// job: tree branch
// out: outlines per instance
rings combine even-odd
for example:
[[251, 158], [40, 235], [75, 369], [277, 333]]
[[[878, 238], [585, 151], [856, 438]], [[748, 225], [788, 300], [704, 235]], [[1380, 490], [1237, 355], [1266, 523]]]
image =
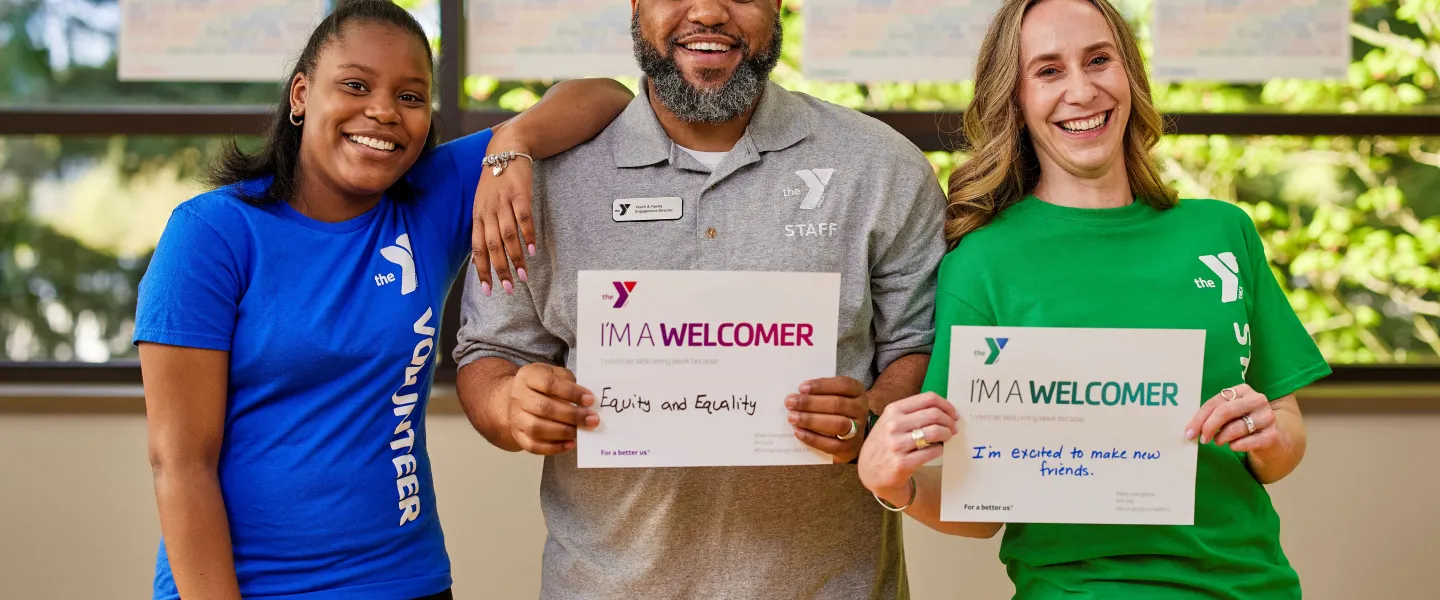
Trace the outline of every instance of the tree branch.
[[1352, 320], [1355, 324], [1356, 335], [1365, 346], [1383, 362], [1388, 362], [1392, 360], [1393, 352], [1387, 347], [1385, 343], [1366, 327], [1360, 324], [1351, 310], [1336, 295], [1338, 281], [1330, 281], [1328, 286], [1323, 290], [1317, 285], [1316, 292], [1321, 296], [1322, 300], [1331, 311], [1338, 316], [1345, 316]]
[[1388, 31], [1381, 31], [1351, 22], [1349, 30], [1351, 35], [1356, 38], [1375, 47], [1406, 53], [1440, 67], [1440, 45], [1427, 45], [1420, 40], [1395, 34]]
[[1345, 328], [1355, 324], [1353, 317], [1344, 315], [1333, 316], [1311, 326], [1307, 329], [1312, 336], [1321, 333]]
[[1427, 319], [1421, 315], [1417, 314], [1411, 317], [1417, 333], [1416, 337], [1431, 347], [1433, 352], [1440, 356], [1440, 335]]
[[1413, 161], [1435, 167], [1440, 169], [1440, 153], [1430, 153], [1420, 149], [1418, 144], [1410, 145], [1409, 154]]
[[1391, 300], [1415, 313], [1437, 317], [1440, 317], [1440, 302], [1424, 300], [1420, 295], [1408, 294], [1404, 291], [1391, 284], [1372, 277], [1358, 278], [1359, 283], [1370, 290], [1382, 295], [1388, 296]]

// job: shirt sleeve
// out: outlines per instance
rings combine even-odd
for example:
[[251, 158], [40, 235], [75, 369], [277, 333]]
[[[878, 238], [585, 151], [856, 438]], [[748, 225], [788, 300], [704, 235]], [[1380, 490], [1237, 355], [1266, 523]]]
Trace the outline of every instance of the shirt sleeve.
[[236, 257], [220, 233], [183, 206], [173, 212], [138, 288], [136, 322], [133, 343], [150, 342], [170, 345], [230, 351], [241, 293], [241, 275]]
[[[508, 294], [497, 286], [490, 297], [483, 295], [475, 268], [465, 267], [465, 282], [461, 301], [460, 320], [454, 357], [459, 368], [478, 359], [488, 357], [501, 358], [521, 366], [533, 363], [543, 363], [563, 366], [567, 347], [563, 340], [551, 333], [542, 323], [535, 293], [549, 289], [553, 276], [553, 248], [552, 244], [538, 243], [535, 256], [527, 258], [529, 282], [515, 285], [513, 294]], [[552, 239], [554, 232], [547, 229], [542, 210], [544, 191], [537, 175], [534, 197], [534, 223], [540, 240]], [[538, 298], [542, 300], [559, 301], [559, 299]]]
[[995, 321], [947, 290], [946, 284], [950, 283], [942, 279], [935, 303], [935, 342], [921, 391], [934, 393], [948, 399], [948, 391], [951, 336], [951, 328], [955, 326], [994, 326]]
[[437, 146], [407, 174], [407, 178], [418, 191], [416, 201], [422, 203], [421, 210], [435, 228], [444, 233], [448, 248], [452, 249], [451, 254], [461, 260], [469, 254], [473, 225], [473, 211], [475, 192], [484, 169], [481, 162], [485, 156], [493, 131], [487, 129]]
[[943, 233], [945, 197], [928, 163], [922, 156], [916, 159], [917, 165], [898, 178], [892, 192], [905, 201], [893, 203], [887, 213], [904, 216], [893, 222], [892, 230], [887, 233], [889, 240], [872, 262], [870, 286], [874, 310], [873, 323], [875, 334], [877, 371], [882, 371], [894, 361], [909, 354], [924, 354], [930, 351], [935, 337], [931, 326], [934, 316], [936, 271], [945, 254]]
[[1331, 369], [1312, 337], [1304, 327], [1290, 304], [1269, 264], [1263, 244], [1253, 223], [1247, 215], [1240, 213], [1247, 246], [1248, 268], [1252, 281], [1247, 292], [1251, 293], [1249, 339], [1251, 346], [1245, 379], [1251, 387], [1273, 400], [1288, 395], [1330, 374]]

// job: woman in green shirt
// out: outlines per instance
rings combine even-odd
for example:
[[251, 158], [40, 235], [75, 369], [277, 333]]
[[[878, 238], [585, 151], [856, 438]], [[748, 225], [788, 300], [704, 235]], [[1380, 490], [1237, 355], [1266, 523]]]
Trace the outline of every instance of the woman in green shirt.
[[1279, 288], [1252, 220], [1235, 205], [1212, 200], [1180, 200], [1165, 185], [1149, 154], [1163, 131], [1133, 32], [1106, 0], [1007, 0], [992, 21], [979, 53], [974, 100], [963, 119], [974, 155], [952, 175], [945, 235], [953, 247], [940, 268], [936, 306], [936, 341], [923, 394], [891, 404], [876, 423], [860, 455], [860, 479], [883, 502], [944, 533], [991, 538], [1001, 524], [940, 522], [940, 469], [921, 466], [941, 455], [941, 443], [958, 432], [958, 415], [945, 398], [952, 325], [1198, 329], [1206, 330], [1201, 404], [1183, 434], [1199, 443], [1194, 526], [1007, 523], [1000, 553], [1020, 598], [1268, 599], [1301, 597], [1300, 584], [1279, 542], [1279, 520], [1264, 486], [1288, 475], [1303, 457], [1307, 438], [1294, 392], [1329, 373], [1330, 369]]

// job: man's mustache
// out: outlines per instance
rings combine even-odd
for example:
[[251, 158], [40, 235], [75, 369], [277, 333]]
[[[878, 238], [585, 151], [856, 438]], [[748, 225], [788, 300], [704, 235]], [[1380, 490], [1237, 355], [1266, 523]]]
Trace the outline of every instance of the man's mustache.
[[680, 46], [679, 40], [695, 35], [701, 34], [718, 36], [726, 38], [730, 41], [731, 45], [738, 47], [744, 55], [749, 55], [749, 45], [747, 40], [743, 36], [739, 36], [728, 33], [718, 28], [703, 26], [670, 38], [667, 43], [670, 50], [672, 51]]

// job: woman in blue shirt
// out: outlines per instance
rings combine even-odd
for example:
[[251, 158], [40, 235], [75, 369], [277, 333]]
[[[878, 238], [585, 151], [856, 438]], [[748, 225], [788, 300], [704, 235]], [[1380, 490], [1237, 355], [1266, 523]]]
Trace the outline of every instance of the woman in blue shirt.
[[542, 159], [595, 136], [631, 99], [628, 90], [609, 80], [576, 81], [556, 86], [541, 104], [502, 126], [435, 147], [431, 108], [433, 59], [424, 32], [408, 13], [387, 0], [345, 1], [317, 27], [300, 57], [263, 147], [251, 155], [232, 149], [211, 176], [218, 188], [185, 202], [174, 211], [139, 289], [135, 337], [144, 376], [151, 459], [162, 532], [153, 590], [154, 598], [446, 598], [452, 581], [434, 494], [423, 419], [438, 353], [442, 305], [471, 248], [471, 210], [477, 196], [489, 212], [515, 189], [529, 189], [528, 166], [480, 180], [487, 152], [518, 151]]

